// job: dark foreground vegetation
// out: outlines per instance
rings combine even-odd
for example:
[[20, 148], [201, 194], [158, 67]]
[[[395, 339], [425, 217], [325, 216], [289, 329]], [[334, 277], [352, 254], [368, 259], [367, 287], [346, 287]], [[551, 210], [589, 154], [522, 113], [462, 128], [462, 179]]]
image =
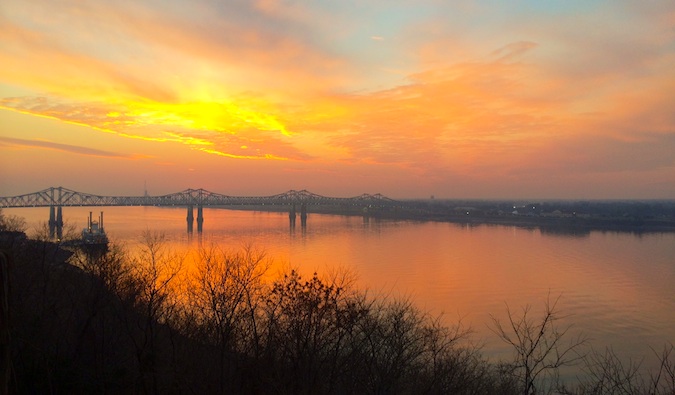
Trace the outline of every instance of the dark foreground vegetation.
[[[203, 248], [191, 259], [168, 251], [161, 235], [146, 233], [141, 253], [133, 256], [113, 244], [107, 251], [68, 251], [51, 242], [27, 239], [22, 232], [0, 232], [0, 247], [3, 251], [0, 341], [0, 385], [11, 393], [60, 394], [66, 393], [151, 394], [259, 393], [264, 394], [529, 394], [554, 392], [576, 394], [673, 394], [675, 390], [675, 355], [671, 344], [655, 355], [661, 362], [661, 369], [644, 376], [636, 364], [619, 361], [612, 353], [584, 353], [585, 341], [559, 326], [556, 300], [548, 300], [543, 315], [531, 318], [528, 308], [510, 316], [509, 322], [494, 321], [494, 332], [513, 347], [514, 359], [507, 362], [490, 362], [473, 346], [461, 326], [448, 328], [416, 309], [409, 301], [375, 297], [355, 288], [348, 274], [305, 277], [292, 269], [275, 276], [265, 255], [248, 247], [233, 253], [213, 247]], [[573, 383], [556, 381], [558, 369], [572, 363], [580, 363], [587, 374]]]

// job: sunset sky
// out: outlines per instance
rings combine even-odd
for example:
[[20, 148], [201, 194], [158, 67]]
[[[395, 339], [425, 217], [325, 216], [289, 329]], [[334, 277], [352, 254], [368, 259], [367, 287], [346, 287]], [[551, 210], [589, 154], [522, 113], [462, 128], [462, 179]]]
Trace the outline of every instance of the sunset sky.
[[54, 185], [96, 194], [129, 195], [160, 194], [196, 187], [231, 195], [270, 195], [297, 188], [335, 197], [377, 192], [395, 198], [627, 198], [675, 198], [675, 0], [624, 1], [366, 0], [217, 0], [179, 1], [160, 0], [3, 0], [0, 4], [0, 196], [31, 193]]

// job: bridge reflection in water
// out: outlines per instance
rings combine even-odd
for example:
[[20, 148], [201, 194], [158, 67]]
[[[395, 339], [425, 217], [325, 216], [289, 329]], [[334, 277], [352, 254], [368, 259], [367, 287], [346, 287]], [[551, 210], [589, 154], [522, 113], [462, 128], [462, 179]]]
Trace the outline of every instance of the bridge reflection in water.
[[155, 196], [146, 195], [140, 196], [106, 196], [80, 192], [61, 187], [51, 187], [40, 191], [16, 196], [0, 197], [0, 208], [39, 207], [49, 207], [49, 226], [51, 236], [61, 237], [63, 226], [63, 207], [88, 206], [102, 207], [107, 206], [138, 206], [187, 207], [187, 231], [192, 234], [195, 220], [194, 207], [197, 206], [197, 232], [202, 232], [204, 220], [203, 206], [218, 207], [247, 206], [252, 207], [275, 206], [288, 208], [290, 226], [294, 229], [298, 208], [302, 227], [306, 226], [309, 206], [330, 206], [348, 208], [360, 207], [367, 208], [395, 208], [403, 203], [378, 194], [364, 194], [353, 197], [328, 197], [312, 193], [306, 190], [292, 190], [279, 194], [268, 196], [231, 196], [212, 192], [202, 189], [187, 189], [177, 193]]

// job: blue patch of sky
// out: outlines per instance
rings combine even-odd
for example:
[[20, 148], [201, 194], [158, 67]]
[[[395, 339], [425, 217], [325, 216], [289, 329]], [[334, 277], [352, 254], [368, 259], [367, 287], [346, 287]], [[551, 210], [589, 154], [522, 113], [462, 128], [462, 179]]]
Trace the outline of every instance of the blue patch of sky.
[[395, 70], [403, 70], [409, 67], [414, 61], [407, 52], [408, 48], [410, 28], [435, 17], [439, 13], [434, 3], [403, 1], [379, 2], [357, 1], [319, 1], [312, 4], [312, 8], [319, 8], [321, 13], [330, 12], [337, 24], [322, 28], [322, 45], [330, 47], [333, 52], [348, 60], [351, 66], [369, 80], [364, 86], [359, 86], [360, 89], [375, 89], [402, 82], [405, 76], [396, 74]]
[[612, 3], [611, 1], [585, 0], [514, 0], [510, 1], [496, 0], [483, 0], [479, 2], [482, 6], [497, 9], [509, 14], [517, 15], [518, 14], [527, 14], [531, 13], [536, 17], [537, 15], [572, 14], [582, 13], [591, 11], [603, 5]]

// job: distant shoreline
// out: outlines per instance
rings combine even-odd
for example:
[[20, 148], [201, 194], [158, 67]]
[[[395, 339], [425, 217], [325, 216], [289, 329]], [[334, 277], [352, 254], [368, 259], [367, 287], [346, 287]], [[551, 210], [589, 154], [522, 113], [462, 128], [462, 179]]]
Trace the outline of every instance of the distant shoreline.
[[525, 228], [538, 228], [549, 233], [569, 233], [599, 231], [610, 231], [636, 233], [650, 233], [675, 232], [675, 222], [654, 221], [642, 220], [644, 221], [627, 220], [584, 218], [562, 218], [538, 217], [532, 218], [512, 216], [513, 217], [483, 217], [477, 218], [449, 217], [433, 219], [429, 217], [428, 221], [438, 221], [469, 225], [477, 225], [515, 226]]
[[[635, 233], [654, 233], [675, 232], [675, 219], [667, 218], [611, 217], [602, 217], [585, 214], [577, 215], [517, 215], [506, 213], [490, 214], [474, 208], [458, 214], [458, 210], [454, 207], [441, 210], [421, 208], [417, 209], [386, 208], [365, 210], [359, 207], [332, 207], [310, 206], [307, 213], [353, 216], [363, 216], [367, 218], [376, 219], [434, 222], [443, 222], [471, 226], [490, 225], [499, 226], [515, 226], [523, 228], [537, 228], [546, 233], [557, 234], [585, 234], [591, 231], [605, 231]], [[288, 208], [281, 206], [232, 206], [220, 208], [238, 210], [272, 212], [286, 212]]]

